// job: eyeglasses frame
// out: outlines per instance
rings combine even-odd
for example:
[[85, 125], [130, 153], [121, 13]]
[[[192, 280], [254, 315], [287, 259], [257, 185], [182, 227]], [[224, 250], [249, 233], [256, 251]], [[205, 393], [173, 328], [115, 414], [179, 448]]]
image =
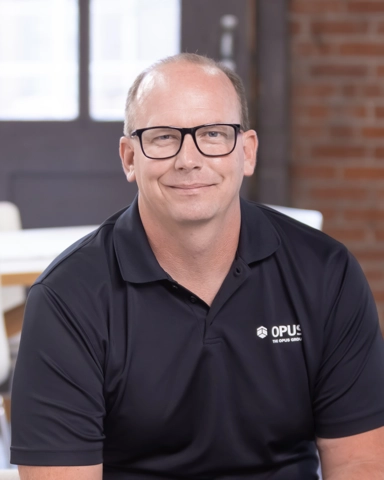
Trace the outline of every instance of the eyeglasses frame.
[[[170, 126], [158, 126], [139, 129], [134, 130], [130, 135], [131, 138], [138, 137], [140, 142], [141, 149], [143, 153], [147, 158], [155, 160], [164, 160], [172, 158], [178, 155], [183, 145], [184, 139], [187, 134], [191, 135], [197, 149], [203, 156], [210, 157], [221, 157], [226, 156], [232, 153], [236, 147], [238, 134], [241, 132], [241, 125], [239, 124], [213, 123], [215, 124], [204, 124], [189, 128], [182, 128]], [[206, 127], [210, 127], [213, 126], [229, 126], [235, 129], [235, 138], [234, 145], [231, 151], [225, 154], [213, 155], [209, 155], [202, 152], [197, 143], [196, 138], [196, 131], [201, 128]], [[180, 147], [177, 152], [173, 155], [166, 157], [151, 157], [146, 154], [143, 147], [142, 140], [142, 134], [146, 131], [152, 129], [161, 129], [167, 128], [179, 131], [181, 135]]]

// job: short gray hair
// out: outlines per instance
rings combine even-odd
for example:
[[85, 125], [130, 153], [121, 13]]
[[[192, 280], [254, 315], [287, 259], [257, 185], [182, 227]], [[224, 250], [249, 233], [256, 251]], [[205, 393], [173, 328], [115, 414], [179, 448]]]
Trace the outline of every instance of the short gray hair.
[[130, 88], [127, 96], [125, 108], [124, 135], [129, 136], [134, 129], [134, 106], [137, 96], [139, 88], [146, 75], [164, 65], [175, 63], [180, 63], [184, 62], [204, 66], [212, 67], [224, 73], [231, 82], [236, 92], [239, 102], [241, 113], [240, 121], [242, 130], [246, 131], [250, 128], [249, 121], [248, 107], [244, 85], [239, 75], [229, 68], [222, 64], [208, 57], [192, 53], [181, 53], [176, 55], [164, 58], [156, 62], [138, 75]]

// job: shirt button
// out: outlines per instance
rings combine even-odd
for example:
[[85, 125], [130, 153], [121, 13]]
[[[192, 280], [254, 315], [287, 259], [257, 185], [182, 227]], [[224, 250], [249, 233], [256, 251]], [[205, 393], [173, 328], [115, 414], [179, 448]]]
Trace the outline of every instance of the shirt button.
[[195, 296], [191, 295], [190, 298], [191, 303], [196, 303], [197, 300]]
[[236, 267], [234, 270], [233, 275], [234, 273], [234, 276], [238, 277], [240, 276], [242, 272], [242, 268], [240, 267]]
[[172, 288], [175, 290], [178, 290], [178, 285], [174, 284], [172, 284]]

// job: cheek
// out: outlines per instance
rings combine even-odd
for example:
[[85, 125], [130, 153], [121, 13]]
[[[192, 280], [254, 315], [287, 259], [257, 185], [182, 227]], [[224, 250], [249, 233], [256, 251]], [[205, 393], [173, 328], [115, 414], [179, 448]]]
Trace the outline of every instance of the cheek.
[[219, 166], [217, 171], [221, 173], [224, 178], [226, 177], [233, 180], [236, 179], [242, 179], [244, 174], [244, 163], [243, 159], [239, 155], [235, 155], [227, 158], [222, 159], [221, 163]]
[[136, 167], [136, 176], [138, 187], [142, 186], [143, 187], [152, 185], [153, 189], [166, 174], [170, 167], [166, 165], [159, 161], [153, 161], [149, 160], [141, 163]]
[[220, 157], [211, 159], [210, 168], [217, 174], [224, 178], [231, 177], [235, 176], [237, 171], [240, 167], [239, 163], [239, 159], [235, 156], [229, 156], [227, 157]]

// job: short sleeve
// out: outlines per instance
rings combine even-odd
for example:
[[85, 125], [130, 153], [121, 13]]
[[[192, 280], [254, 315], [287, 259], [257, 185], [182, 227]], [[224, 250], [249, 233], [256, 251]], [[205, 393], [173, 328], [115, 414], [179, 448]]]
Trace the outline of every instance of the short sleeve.
[[[339, 260], [338, 270], [343, 272], [341, 280], [338, 284], [336, 292], [328, 292], [335, 299], [324, 327], [324, 344], [322, 362], [317, 378], [314, 404], [315, 430], [318, 437], [335, 438], [362, 433], [384, 425], [384, 347], [379, 325], [376, 307], [370, 289], [363, 273], [355, 258], [347, 252], [347, 262]], [[337, 282], [331, 281], [330, 285], [336, 286]]]
[[12, 391], [12, 434], [11, 463], [22, 465], [61, 466], [92, 465], [102, 463], [103, 441], [103, 421], [105, 413], [103, 393], [103, 374], [102, 363], [95, 353], [91, 342], [81, 321], [50, 287], [40, 284], [32, 287], [28, 297], [18, 357], [16, 365]]

